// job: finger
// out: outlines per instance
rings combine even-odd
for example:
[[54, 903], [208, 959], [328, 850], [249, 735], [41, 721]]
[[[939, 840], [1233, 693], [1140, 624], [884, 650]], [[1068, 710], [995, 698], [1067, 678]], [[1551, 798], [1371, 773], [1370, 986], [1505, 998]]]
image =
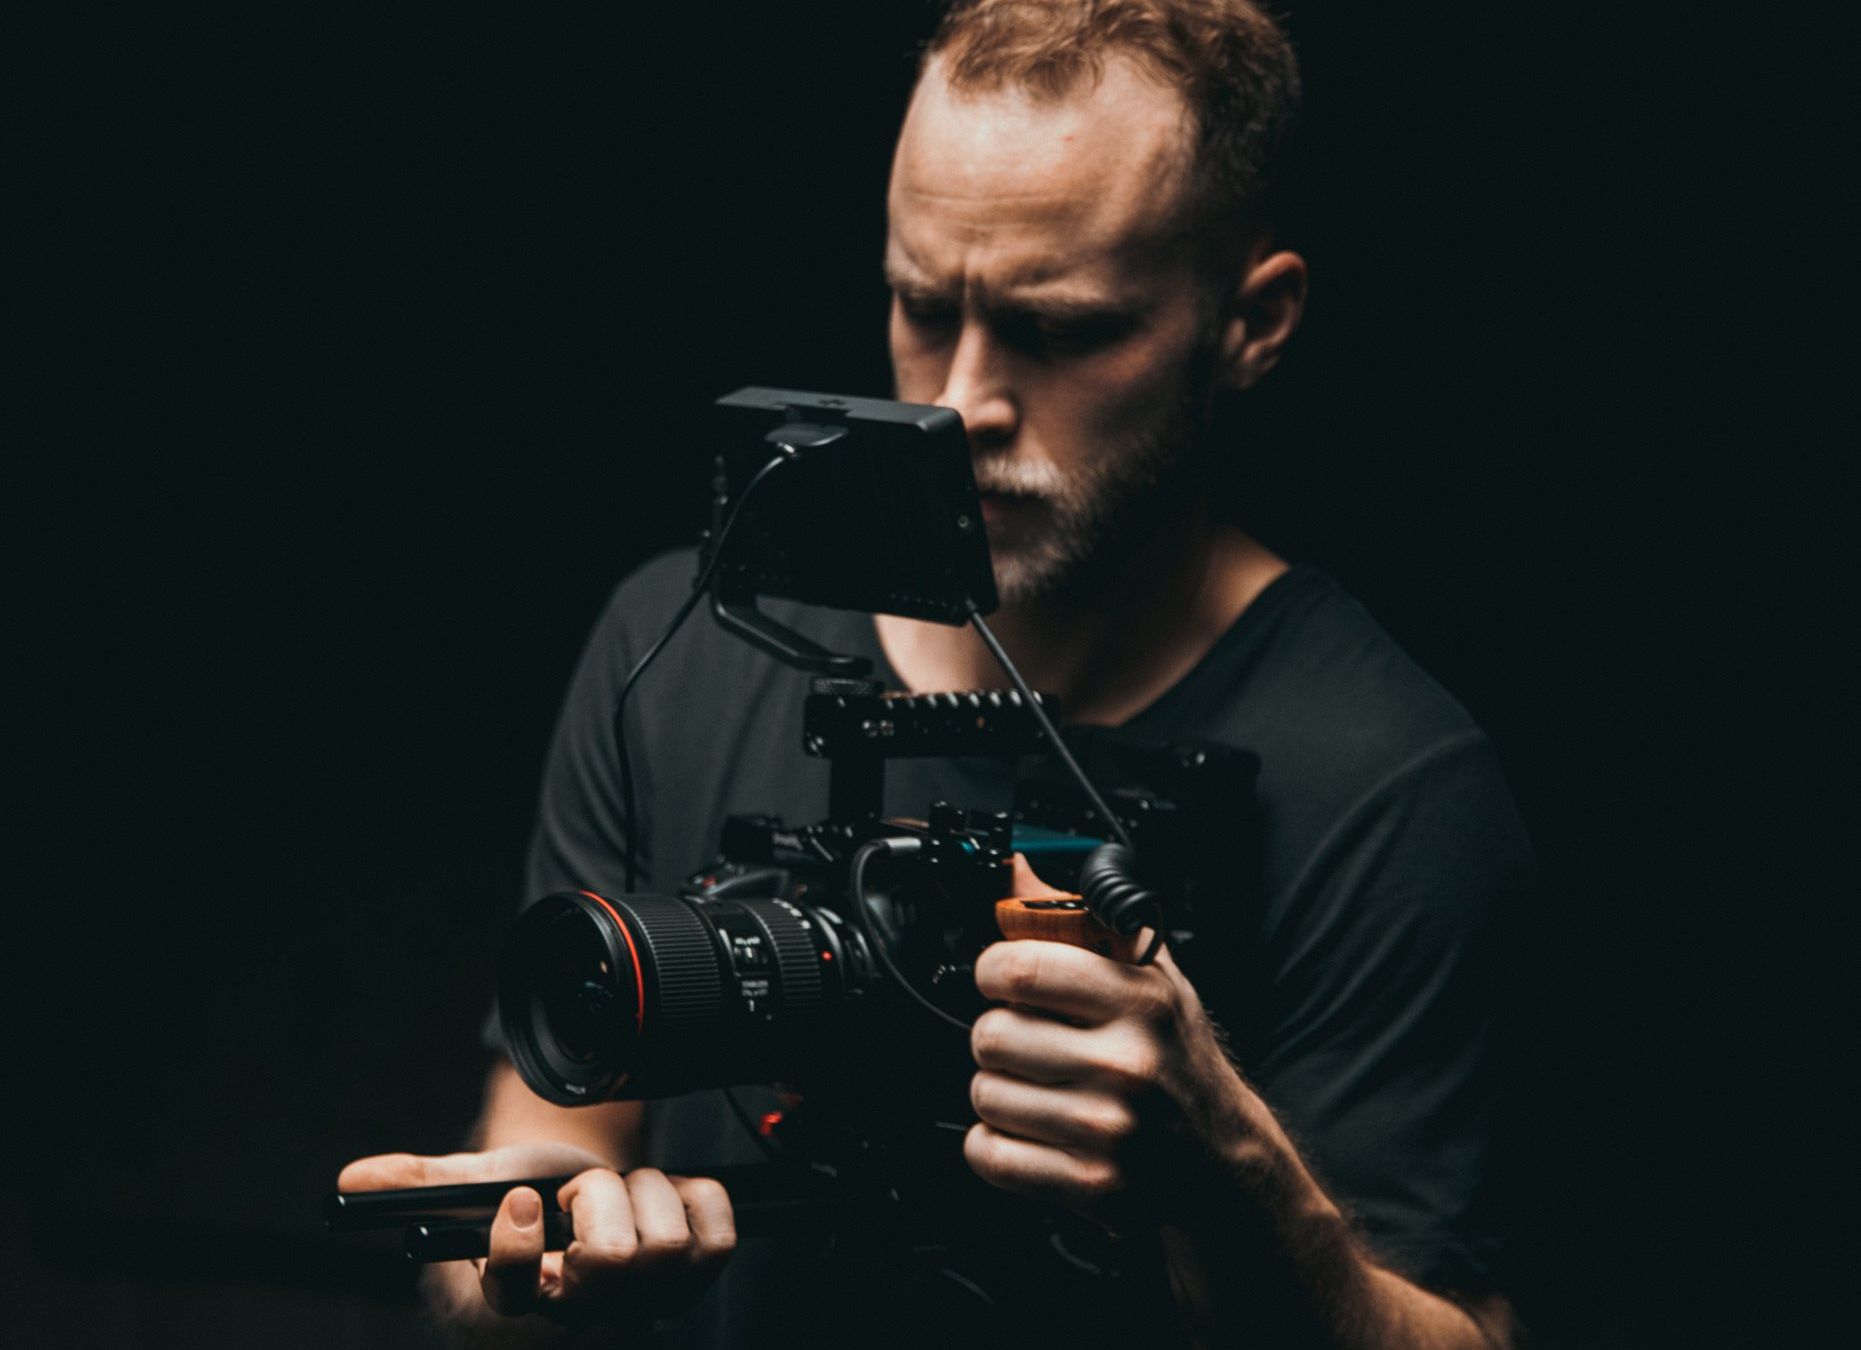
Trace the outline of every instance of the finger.
[[659, 1169], [641, 1168], [628, 1173], [625, 1179], [639, 1241], [638, 1263], [642, 1268], [683, 1259], [690, 1255], [691, 1237], [684, 1202], [669, 1178]]
[[975, 1075], [971, 1084], [971, 1102], [982, 1121], [997, 1131], [1035, 1142], [1049, 1144], [1087, 1156], [1114, 1157], [1124, 1148], [1136, 1129], [1136, 1115], [1129, 1105], [1108, 1093], [1075, 1087], [1065, 1088], [1044, 1085], [984, 1070]]
[[541, 1199], [535, 1189], [519, 1186], [506, 1195], [491, 1226], [488, 1254], [479, 1280], [486, 1302], [493, 1310], [507, 1317], [521, 1316], [535, 1306], [539, 1270], [544, 1247]]
[[1078, 899], [1076, 894], [1059, 890], [1042, 880], [1022, 853], [1016, 852], [1011, 857], [1011, 869], [1010, 894], [1020, 898], [1055, 898]]
[[978, 990], [988, 999], [1034, 1008], [1090, 1025], [1102, 1024], [1122, 1017], [1154, 1018], [1168, 1013], [1172, 996], [1169, 980], [1159, 971], [1129, 965], [1065, 943], [1026, 939], [993, 943], [980, 954], [974, 970]]
[[439, 1156], [425, 1156], [406, 1153], [392, 1153], [363, 1158], [351, 1162], [343, 1168], [337, 1180], [337, 1189], [342, 1192], [366, 1191], [473, 1182], [484, 1179], [479, 1154], [463, 1153]]
[[546, 1250], [541, 1260], [539, 1271], [539, 1300], [549, 1300], [559, 1293], [562, 1277], [563, 1252], [559, 1250]]
[[585, 1150], [567, 1144], [547, 1143], [508, 1146], [480, 1152], [458, 1152], [446, 1155], [382, 1154], [355, 1160], [344, 1167], [337, 1180], [338, 1190], [345, 1192], [470, 1183], [579, 1172], [597, 1160]]
[[[539, 1265], [538, 1288], [539, 1299], [547, 1298], [560, 1283], [562, 1252], [558, 1250], [544, 1250]], [[487, 1257], [476, 1257], [470, 1263], [476, 1272], [478, 1279], [482, 1281], [487, 1263]], [[547, 1241], [547, 1229], [544, 1237]]]
[[1070, 1026], [1041, 1015], [1005, 1007], [987, 1010], [971, 1027], [971, 1053], [979, 1068], [1045, 1084], [1095, 1083], [1123, 1091], [1143, 1090], [1154, 1080], [1157, 1052], [1144, 1036], [1128, 1027], [1112, 1026], [1082, 1028]]
[[637, 1257], [639, 1245], [628, 1188], [616, 1173], [607, 1169], [589, 1169], [565, 1184], [559, 1192], [559, 1202], [571, 1215], [576, 1236], [563, 1254], [561, 1294], [566, 1299], [591, 1288], [611, 1284]]
[[711, 1178], [674, 1176], [670, 1178], [684, 1207], [688, 1226], [693, 1238], [695, 1259], [701, 1262], [719, 1259], [735, 1249], [737, 1237], [733, 1208], [724, 1185]]
[[976, 1175], [991, 1185], [1034, 1198], [1054, 1201], [1077, 1209], [1091, 1210], [1115, 1203], [1124, 1190], [1124, 1178], [1119, 1168], [1108, 1160], [1083, 1158], [1060, 1148], [1007, 1135], [982, 1122], [970, 1128], [964, 1139], [965, 1158]]

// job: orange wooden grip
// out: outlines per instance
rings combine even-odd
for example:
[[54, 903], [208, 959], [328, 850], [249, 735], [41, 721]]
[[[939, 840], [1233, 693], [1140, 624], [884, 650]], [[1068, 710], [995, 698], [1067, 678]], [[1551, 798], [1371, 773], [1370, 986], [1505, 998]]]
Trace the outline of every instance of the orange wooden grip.
[[1133, 963], [1138, 953], [1138, 935], [1121, 935], [1099, 923], [1078, 896], [1054, 892], [1037, 896], [1008, 898], [997, 901], [995, 907], [996, 921], [1004, 937], [1010, 939], [1034, 939], [1067, 943], [1125, 963]]
[[1134, 964], [1138, 951], [1138, 935], [1120, 935], [1096, 921], [1079, 895], [1058, 890], [1042, 881], [1021, 854], [1012, 855], [1012, 885], [1021, 894], [995, 902], [996, 923], [1005, 938], [1047, 940], [1077, 946], [1115, 960]]

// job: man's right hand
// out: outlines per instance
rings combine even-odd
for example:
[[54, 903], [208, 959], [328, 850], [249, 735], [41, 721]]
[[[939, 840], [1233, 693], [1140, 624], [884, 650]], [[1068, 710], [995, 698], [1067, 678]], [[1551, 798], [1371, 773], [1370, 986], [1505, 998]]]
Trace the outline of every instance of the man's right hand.
[[723, 1186], [712, 1179], [673, 1176], [649, 1167], [620, 1174], [594, 1153], [565, 1143], [534, 1143], [440, 1156], [385, 1154], [352, 1161], [338, 1177], [338, 1190], [349, 1192], [571, 1174], [557, 1201], [572, 1216], [575, 1237], [565, 1252], [544, 1252], [541, 1198], [533, 1188], [517, 1186], [502, 1199], [491, 1230], [488, 1258], [449, 1268], [445, 1294], [454, 1315], [469, 1316], [479, 1301], [505, 1318], [535, 1313], [566, 1326], [648, 1321], [695, 1301], [736, 1244], [733, 1210]]

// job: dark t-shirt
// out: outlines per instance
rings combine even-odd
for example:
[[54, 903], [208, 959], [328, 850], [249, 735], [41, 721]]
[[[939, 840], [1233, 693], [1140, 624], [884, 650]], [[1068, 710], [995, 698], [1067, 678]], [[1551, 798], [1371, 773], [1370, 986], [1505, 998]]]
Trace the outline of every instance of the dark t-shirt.
[[[1474, 1294], [1494, 1287], [1501, 1224], [1490, 1191], [1499, 1085], [1497, 1037], [1509, 919], [1534, 883], [1533, 855], [1485, 735], [1335, 582], [1311, 566], [1295, 566], [1268, 587], [1185, 677], [1123, 727], [1152, 741], [1215, 741], [1259, 756], [1257, 841], [1235, 890], [1247, 923], [1231, 954], [1202, 951], [1188, 971], [1210, 1012], [1229, 1033], [1244, 1071], [1383, 1263], [1428, 1287]], [[645, 888], [665, 890], [716, 857], [722, 822], [732, 813], [775, 813], [796, 824], [826, 816], [828, 765], [800, 748], [800, 710], [809, 679], [726, 634], [701, 612], [689, 621], [637, 686], [628, 709]], [[594, 631], [570, 689], [549, 755], [526, 879], [530, 899], [560, 889], [623, 890], [619, 779], [609, 723], [621, 680], [688, 594], [695, 561], [687, 552], [659, 558], [623, 583]], [[813, 1300], [819, 1267], [796, 1268], [794, 1244], [744, 1244], [700, 1320], [703, 1338], [728, 1345], [771, 1334], [765, 1321]], [[648, 1125], [655, 1161], [676, 1166], [753, 1161], [757, 1155], [715, 1092], [653, 1106]], [[888, 769], [887, 810], [919, 816], [932, 799], [997, 810], [1010, 803], [1015, 766], [997, 761], [899, 760]], [[898, 688], [868, 615], [765, 601], [771, 615], [833, 650], [871, 658], [877, 677]]]

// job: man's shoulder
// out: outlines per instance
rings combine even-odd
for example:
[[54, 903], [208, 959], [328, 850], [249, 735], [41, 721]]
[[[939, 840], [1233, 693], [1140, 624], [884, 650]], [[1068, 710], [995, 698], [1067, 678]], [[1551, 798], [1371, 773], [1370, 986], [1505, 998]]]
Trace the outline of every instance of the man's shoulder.
[[687, 546], [668, 550], [652, 556], [622, 577], [610, 593], [602, 618], [602, 625], [638, 639], [642, 637], [649, 641], [670, 622], [680, 604], [689, 596], [698, 566], [697, 549]]
[[1228, 650], [1216, 650], [1191, 715], [1176, 724], [1181, 733], [1245, 748], [1260, 757], [1258, 789], [1277, 861], [1288, 869], [1311, 857], [1367, 813], [1441, 797], [1506, 796], [1495, 751], [1467, 709], [1433, 678], [1343, 586], [1319, 569], [1299, 565], [1279, 580], [1223, 641]]
[[1480, 734], [1474, 719], [1343, 586], [1319, 569], [1303, 564], [1290, 570], [1236, 626], [1227, 660], [1217, 651], [1213, 675], [1227, 694], [1221, 717], [1234, 735], [1288, 758], [1374, 780], [1420, 755]]
[[706, 603], [698, 602], [673, 634], [671, 628], [682, 607], [691, 600], [700, 565], [697, 548], [686, 546], [656, 554], [625, 575], [614, 587], [590, 637], [593, 656], [629, 668], [664, 637], [668, 639], [655, 662], [654, 685], [679, 682], [673, 671], [713, 668], [718, 662], [746, 658], [749, 648], [726, 637], [708, 615]]
[[[666, 630], [683, 604], [690, 599], [700, 568], [699, 550], [687, 545], [656, 554], [624, 576], [611, 592], [598, 628], [627, 637], [635, 650], [643, 650]], [[769, 617], [810, 637], [829, 638], [847, 645], [870, 646], [870, 639], [860, 641], [860, 616], [850, 611], [829, 610], [778, 597], [765, 597], [758, 605]], [[704, 614], [696, 612], [680, 631], [681, 639], [697, 640], [720, 649], [756, 653], [753, 647], [724, 633]]]
[[[670, 705], [681, 710], [676, 723], [689, 737], [728, 742], [744, 718], [798, 707], [807, 690], [807, 674], [791, 669], [746, 640], [725, 631], [712, 616], [708, 596], [697, 600], [675, 631], [672, 627], [682, 608], [692, 601], [700, 567], [697, 549], [688, 546], [656, 555], [628, 574], [613, 590], [589, 641], [588, 664], [601, 668], [615, 688], [650, 650], [660, 648], [631, 701], [645, 713]], [[813, 607], [777, 597], [764, 598], [758, 607], [771, 620], [831, 649], [871, 657], [875, 639], [861, 628], [862, 615]], [[702, 717], [691, 715], [696, 709], [708, 709]]]

